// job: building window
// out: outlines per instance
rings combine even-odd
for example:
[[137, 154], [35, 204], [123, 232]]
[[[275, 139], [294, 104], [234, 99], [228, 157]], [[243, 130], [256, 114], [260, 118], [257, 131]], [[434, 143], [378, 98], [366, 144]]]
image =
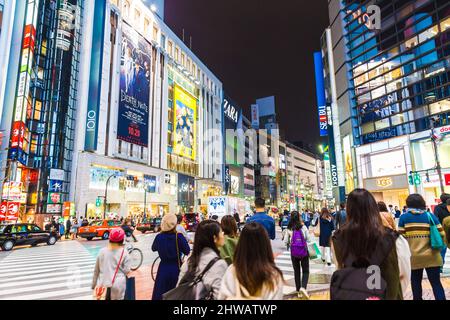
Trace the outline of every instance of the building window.
[[182, 52], [181, 57], [181, 65], [185, 66], [185, 56]]
[[144, 18], [144, 35], [146, 35], [147, 36], [149, 32], [149, 30], [150, 22], [148, 18]]
[[130, 144], [130, 155], [129, 153], [130, 157], [133, 157], [133, 144]]
[[140, 11], [136, 9], [135, 10], [134, 18], [136, 23], [139, 23], [140, 19]]
[[170, 56], [173, 56], [173, 45], [171, 41], [168, 41], [168, 52]]
[[118, 153], [121, 154], [122, 152], [122, 141], [120, 140], [118, 140]]
[[165, 45], [166, 41], [166, 36], [163, 34], [161, 34], [161, 42], [160, 44], [163, 49], [167, 48], [166, 47]]
[[153, 40], [156, 41], [158, 40], [158, 29], [157, 27], [153, 27]]
[[179, 50], [177, 47], [175, 50], [175, 59], [178, 63], [179, 59]]

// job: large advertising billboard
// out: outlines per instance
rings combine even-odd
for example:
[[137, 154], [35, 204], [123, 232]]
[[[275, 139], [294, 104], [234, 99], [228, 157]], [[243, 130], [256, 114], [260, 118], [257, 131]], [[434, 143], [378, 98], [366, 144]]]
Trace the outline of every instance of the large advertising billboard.
[[197, 108], [197, 101], [194, 97], [178, 86], [175, 86], [174, 95], [174, 117], [173, 121], [174, 125], [173, 138], [173, 151], [174, 153], [188, 158], [194, 160], [196, 155], [196, 132], [195, 123]]
[[124, 23], [122, 29], [122, 48], [120, 82], [120, 90], [118, 122], [117, 139], [145, 147], [148, 146], [150, 88], [151, 64], [151, 58], [152, 46], [147, 41], [128, 25]]

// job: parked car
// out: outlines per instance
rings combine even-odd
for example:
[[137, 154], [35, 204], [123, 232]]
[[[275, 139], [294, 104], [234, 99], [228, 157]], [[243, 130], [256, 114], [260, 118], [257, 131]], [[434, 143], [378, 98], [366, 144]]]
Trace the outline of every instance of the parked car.
[[156, 218], [152, 218], [145, 220], [144, 220], [140, 223], [138, 223], [136, 229], [141, 232], [144, 233], [145, 233], [148, 231], [154, 231], [155, 233], [160, 231], [161, 229], [161, 224], [162, 218], [158, 217], [154, 217]]
[[57, 232], [51, 231], [47, 231], [43, 230], [35, 224], [21, 223], [22, 224], [9, 224], [0, 226], [0, 247], [5, 251], [10, 251], [16, 246], [28, 245], [35, 246], [41, 243], [45, 243], [49, 245], [54, 245], [60, 237]]
[[103, 220], [95, 220], [88, 225], [90, 226], [80, 227], [78, 231], [78, 236], [86, 239], [89, 241], [95, 238], [101, 238], [105, 240], [109, 239], [109, 235], [112, 229], [117, 228], [121, 226], [121, 222], [118, 220], [114, 220], [107, 219]]
[[200, 217], [198, 213], [186, 213], [188, 214], [184, 214], [182, 220], [181, 224], [182, 224], [186, 231], [191, 232], [195, 232], [197, 227], [200, 222]]

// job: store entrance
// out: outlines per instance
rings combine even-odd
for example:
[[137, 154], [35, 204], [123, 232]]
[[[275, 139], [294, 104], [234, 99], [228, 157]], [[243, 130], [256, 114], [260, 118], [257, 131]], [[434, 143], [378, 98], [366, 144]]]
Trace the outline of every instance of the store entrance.
[[[150, 203], [152, 204], [147, 204], [147, 209], [146, 207], [145, 213], [148, 219], [149, 218], [162, 217], [169, 212], [169, 204], [165, 203], [164, 204], [160, 204]], [[132, 205], [128, 205], [128, 214], [127, 216], [131, 218], [135, 221], [142, 221], [144, 217], [144, 205], [142, 204], [130, 204]]]
[[401, 210], [406, 204], [406, 199], [409, 195], [409, 190], [407, 189], [398, 189], [396, 190], [387, 190], [380, 192], [372, 192], [377, 202], [380, 201], [384, 201], [387, 206], [391, 205], [395, 207], [396, 205]]

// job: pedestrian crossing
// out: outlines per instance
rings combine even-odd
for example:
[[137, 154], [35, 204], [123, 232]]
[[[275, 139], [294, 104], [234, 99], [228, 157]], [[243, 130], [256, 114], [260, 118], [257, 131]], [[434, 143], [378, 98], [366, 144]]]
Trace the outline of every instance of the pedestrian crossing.
[[53, 246], [45, 246], [28, 249], [15, 250], [5, 257], [0, 264], [0, 300], [92, 300], [92, 278], [96, 260], [96, 254], [87, 250], [83, 245], [76, 241], [62, 241]]
[[[296, 291], [294, 277], [294, 272], [291, 259], [291, 255], [290, 251], [285, 251], [276, 257], [275, 262], [278, 268], [282, 271], [286, 284], [283, 291], [286, 296]], [[335, 268], [334, 264], [328, 266], [321, 261], [320, 256], [318, 259], [310, 260], [310, 280], [313, 275], [323, 274], [330, 275], [334, 272]], [[308, 289], [314, 288], [314, 285], [310, 284], [312, 285], [308, 285]]]

